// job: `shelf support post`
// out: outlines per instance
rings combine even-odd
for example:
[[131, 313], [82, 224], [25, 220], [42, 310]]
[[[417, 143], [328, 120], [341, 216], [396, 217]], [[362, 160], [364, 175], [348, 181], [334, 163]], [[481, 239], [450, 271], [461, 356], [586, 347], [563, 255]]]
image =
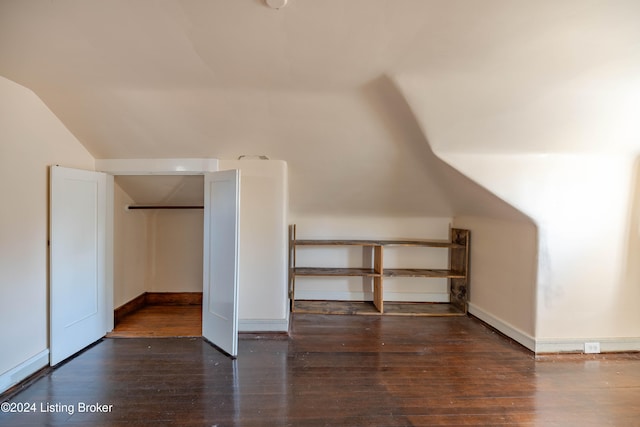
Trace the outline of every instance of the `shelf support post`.
[[373, 299], [374, 305], [380, 313], [384, 313], [383, 283], [383, 245], [375, 245], [374, 248], [374, 270], [376, 274], [373, 281]]
[[450, 302], [452, 305], [466, 314], [468, 309], [469, 281], [469, 258], [470, 230], [451, 228], [450, 236], [451, 242], [458, 245], [462, 245], [462, 247], [455, 247], [450, 249], [450, 257], [449, 262], [450, 266], [450, 270], [462, 273], [464, 278], [449, 278]]
[[289, 272], [289, 289], [290, 311], [294, 313], [295, 295], [295, 271], [294, 271], [296, 264], [296, 250], [295, 246], [296, 234], [296, 224], [289, 225]]

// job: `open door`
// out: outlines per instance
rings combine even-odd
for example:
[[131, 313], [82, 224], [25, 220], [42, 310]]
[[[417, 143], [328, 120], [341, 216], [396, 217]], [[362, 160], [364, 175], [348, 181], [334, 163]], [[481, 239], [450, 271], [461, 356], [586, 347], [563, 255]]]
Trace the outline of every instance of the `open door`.
[[205, 174], [204, 221], [203, 302], [202, 333], [204, 338], [233, 357], [237, 357], [238, 325], [238, 290], [239, 268], [239, 214], [240, 192], [240, 170], [229, 170]]
[[112, 177], [102, 173], [52, 166], [51, 170], [50, 213], [50, 365], [55, 365], [103, 337], [110, 328], [108, 314], [114, 307], [108, 307], [111, 300], [108, 295], [107, 279], [110, 275], [107, 270], [108, 227], [107, 206], [108, 185]]

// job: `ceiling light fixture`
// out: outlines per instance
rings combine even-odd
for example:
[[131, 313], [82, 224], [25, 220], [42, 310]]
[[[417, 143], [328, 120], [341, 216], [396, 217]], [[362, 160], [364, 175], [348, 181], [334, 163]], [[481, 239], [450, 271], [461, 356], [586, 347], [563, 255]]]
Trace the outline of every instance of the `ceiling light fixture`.
[[269, 157], [265, 155], [241, 155], [236, 159], [239, 160], [248, 159], [252, 159], [269, 160]]

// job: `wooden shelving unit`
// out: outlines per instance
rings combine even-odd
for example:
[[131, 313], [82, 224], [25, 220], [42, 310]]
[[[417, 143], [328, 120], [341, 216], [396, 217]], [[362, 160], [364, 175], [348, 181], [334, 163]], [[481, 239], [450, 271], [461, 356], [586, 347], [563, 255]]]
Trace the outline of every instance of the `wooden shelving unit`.
[[[440, 316], [463, 315], [467, 314], [467, 306], [469, 265], [470, 230], [451, 228], [449, 241], [429, 240], [296, 240], [296, 226], [291, 224], [289, 232], [289, 291], [292, 311], [297, 312], [332, 314], [370, 314]], [[352, 276], [373, 278], [373, 301], [356, 302], [352, 301], [296, 301], [295, 292], [296, 277], [347, 277]], [[384, 302], [383, 281], [385, 277], [448, 278], [450, 299], [450, 303], [422, 303]], [[338, 268], [316, 267], [298, 267], [296, 260], [297, 249], [302, 246], [331, 246], [335, 247], [354, 246], [373, 249], [373, 268]], [[449, 251], [449, 269], [384, 268], [384, 248], [393, 246], [442, 248]]]

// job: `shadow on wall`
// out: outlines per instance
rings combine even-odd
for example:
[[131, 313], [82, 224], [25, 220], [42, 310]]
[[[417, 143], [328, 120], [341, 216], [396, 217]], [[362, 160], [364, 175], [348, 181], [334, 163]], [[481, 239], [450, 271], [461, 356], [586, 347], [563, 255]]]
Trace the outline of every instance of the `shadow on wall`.
[[433, 151], [428, 140], [428, 130], [422, 128], [403, 94], [391, 79], [384, 75], [370, 83], [362, 89], [372, 108], [388, 130], [391, 138], [408, 153], [416, 168], [426, 171], [424, 181], [415, 187], [420, 190], [412, 197], [421, 198], [430, 198], [447, 206], [448, 216], [453, 217], [453, 224], [458, 227], [472, 229], [470, 301], [473, 305], [473, 314], [483, 319], [504, 333], [531, 348], [535, 330], [536, 289], [538, 241], [538, 229], [536, 223], [528, 216], [438, 157]]
[[[373, 80], [362, 88], [363, 95], [380, 121], [389, 132], [389, 137], [399, 145], [398, 151], [409, 154], [401, 159], [416, 163], [425, 174], [417, 187], [421, 191], [407, 196], [415, 198], [417, 203], [422, 203], [426, 197], [428, 202], [434, 205], [442, 206], [440, 214], [448, 216], [476, 216], [534, 223], [529, 217], [439, 158], [432, 150], [427, 137], [428, 131], [421, 128], [412, 110], [402, 93], [391, 79], [386, 75]], [[406, 187], [402, 183], [407, 182], [406, 171], [415, 169], [398, 165], [395, 178], [398, 183], [395, 187], [401, 192]]]
[[398, 194], [399, 198], [406, 201], [411, 214], [447, 217], [453, 215], [453, 207], [451, 203], [451, 195], [442, 185], [442, 180], [434, 164], [439, 161], [432, 153], [423, 133], [405, 99], [388, 77], [384, 76], [374, 80], [360, 89], [366, 105], [370, 107], [373, 117], [387, 133], [387, 137], [393, 149], [393, 158], [387, 159], [393, 166], [389, 179], [393, 181], [389, 187]]

